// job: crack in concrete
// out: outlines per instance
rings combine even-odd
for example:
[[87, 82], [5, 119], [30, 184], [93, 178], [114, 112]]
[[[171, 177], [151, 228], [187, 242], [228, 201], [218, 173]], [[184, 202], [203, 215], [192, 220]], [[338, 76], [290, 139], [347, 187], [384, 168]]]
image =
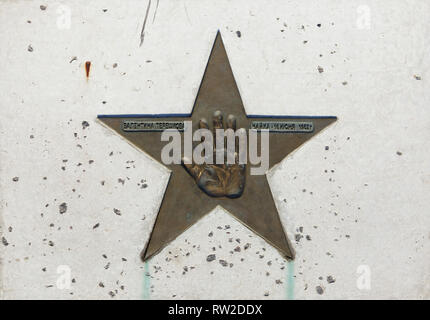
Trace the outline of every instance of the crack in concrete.
[[140, 45], [141, 47], [144, 41], [145, 33], [145, 28], [149, 12], [151, 5], [151, 0], [149, 0], [148, 5], [146, 11], [145, 17], [144, 19], [142, 28], [140, 38]]
[[154, 23], [156, 16], [159, 4], [159, 0], [157, 0], [155, 11], [153, 17], [152, 23]]

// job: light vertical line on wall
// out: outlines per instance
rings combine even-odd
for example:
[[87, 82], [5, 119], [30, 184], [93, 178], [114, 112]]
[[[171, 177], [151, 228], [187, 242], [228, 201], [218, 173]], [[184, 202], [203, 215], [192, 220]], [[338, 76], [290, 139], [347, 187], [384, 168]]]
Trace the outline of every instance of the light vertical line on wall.
[[144, 264], [144, 269], [143, 288], [143, 300], [149, 300], [150, 298], [150, 280], [149, 265], [148, 261], [145, 261]]
[[294, 300], [294, 287], [295, 283], [294, 272], [294, 261], [289, 261], [287, 264], [287, 282], [286, 291], [287, 299], [290, 300]]

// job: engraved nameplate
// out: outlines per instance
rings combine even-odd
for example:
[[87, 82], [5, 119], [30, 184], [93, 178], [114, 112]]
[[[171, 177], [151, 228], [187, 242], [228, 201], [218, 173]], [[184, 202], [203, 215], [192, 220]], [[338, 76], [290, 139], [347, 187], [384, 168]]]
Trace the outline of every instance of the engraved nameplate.
[[184, 121], [157, 121], [135, 120], [124, 120], [122, 126], [123, 131], [128, 132], [133, 132], [156, 131], [162, 131], [171, 129], [175, 129], [179, 131], [184, 131]]
[[313, 132], [314, 128], [313, 122], [308, 122], [286, 121], [251, 121], [251, 129], [256, 130], [269, 130], [270, 132], [291, 133], [309, 133]]

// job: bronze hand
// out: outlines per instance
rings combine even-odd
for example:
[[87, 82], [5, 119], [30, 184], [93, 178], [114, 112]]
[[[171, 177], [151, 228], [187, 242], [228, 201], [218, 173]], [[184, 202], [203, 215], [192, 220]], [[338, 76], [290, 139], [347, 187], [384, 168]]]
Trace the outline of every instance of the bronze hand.
[[[238, 143], [235, 143], [236, 152], [234, 152], [234, 163], [230, 164], [226, 162], [229, 152], [225, 147], [220, 151], [224, 153], [224, 164], [209, 164], [205, 163], [201, 164], [191, 163], [193, 164], [187, 164], [184, 158], [182, 162], [187, 171], [194, 179], [199, 187], [210, 196], [215, 197], [223, 197], [236, 198], [241, 196], [245, 187], [246, 165], [244, 164], [239, 164], [238, 150]], [[216, 129], [224, 129], [223, 115], [218, 111], [214, 113], [213, 122], [213, 126], [214, 138]], [[230, 114], [227, 119], [227, 129], [236, 130], [236, 118]], [[209, 129], [208, 123], [205, 119], [201, 119], [199, 123], [199, 129]], [[216, 149], [214, 146], [213, 155], [214, 163], [216, 158]], [[245, 130], [240, 128], [242, 134], [246, 134]]]

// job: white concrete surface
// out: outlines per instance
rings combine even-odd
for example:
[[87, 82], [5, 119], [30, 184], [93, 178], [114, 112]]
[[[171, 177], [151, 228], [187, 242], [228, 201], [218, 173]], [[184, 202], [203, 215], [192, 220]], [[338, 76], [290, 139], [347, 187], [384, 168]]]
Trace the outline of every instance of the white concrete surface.
[[[139, 46], [142, 25], [149, 1], [1, 1], [0, 6], [0, 118], [1, 266], [1, 297], [5, 299], [29, 298], [154, 299], [163, 298], [340, 299], [430, 299], [430, 142], [429, 33], [430, 3], [421, 0], [337, 1], [183, 1], [151, 0], [143, 44]], [[269, 174], [269, 181], [285, 228], [297, 254], [295, 262], [286, 263], [275, 250], [218, 207], [146, 264], [140, 262], [139, 253], [147, 241], [168, 179], [167, 170], [96, 122], [96, 114], [186, 112], [191, 109], [215, 34], [219, 28], [248, 114], [337, 115], [340, 120], [301, 148]], [[89, 80], [85, 78], [84, 61], [92, 61]], [[60, 215], [58, 206], [67, 202], [67, 211]], [[216, 254], [216, 261], [206, 262], [208, 254]], [[220, 259], [228, 262], [225, 268], [219, 263]], [[83, 130], [82, 121], [90, 125]], [[328, 275], [336, 281], [329, 284]]]

